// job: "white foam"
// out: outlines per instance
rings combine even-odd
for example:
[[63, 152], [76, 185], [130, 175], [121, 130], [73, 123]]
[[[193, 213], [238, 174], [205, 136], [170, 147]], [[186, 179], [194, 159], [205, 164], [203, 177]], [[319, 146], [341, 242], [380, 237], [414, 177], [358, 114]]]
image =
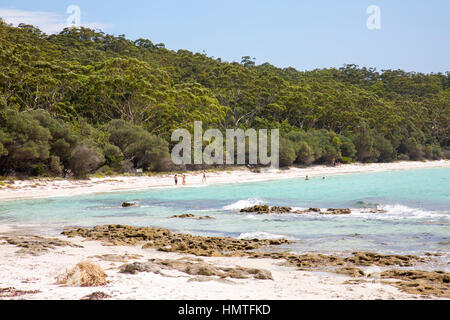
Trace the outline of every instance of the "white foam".
[[379, 209], [388, 211], [384, 213], [371, 213], [363, 212], [368, 209], [351, 209], [354, 213], [361, 216], [382, 219], [388, 218], [389, 219], [409, 219], [414, 218], [418, 219], [427, 218], [439, 218], [450, 219], [450, 213], [447, 211], [431, 211], [421, 208], [414, 208], [399, 204], [392, 205], [382, 205], [378, 206], [378, 210]]
[[245, 200], [240, 200], [229, 205], [223, 207], [222, 209], [225, 210], [238, 210], [249, 207], [257, 205], [260, 205], [263, 201], [260, 199], [254, 198], [250, 198]]
[[282, 235], [273, 234], [265, 232], [252, 232], [248, 233], [241, 233], [238, 237], [238, 239], [264, 239], [273, 240], [284, 239], [293, 240], [293, 238]]

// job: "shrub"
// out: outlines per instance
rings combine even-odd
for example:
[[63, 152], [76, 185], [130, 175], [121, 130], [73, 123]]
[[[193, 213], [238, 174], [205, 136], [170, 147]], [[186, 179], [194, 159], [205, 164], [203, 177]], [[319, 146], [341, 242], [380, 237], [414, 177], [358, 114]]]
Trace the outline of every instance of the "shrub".
[[110, 135], [109, 141], [116, 146], [119, 147], [125, 158], [125, 171], [130, 170], [129, 165], [131, 161], [133, 168], [142, 168], [145, 170], [151, 170], [162, 171], [170, 165], [170, 157], [168, 143], [162, 139], [156, 136], [151, 134], [142, 128], [131, 124], [122, 120], [113, 120], [108, 125], [107, 129]]
[[421, 160], [423, 156], [422, 146], [417, 142], [415, 138], [411, 137], [406, 140], [406, 141], [402, 143], [401, 148], [409, 157], [410, 160]]
[[113, 170], [117, 172], [122, 172], [124, 169], [124, 165], [123, 154], [119, 147], [116, 146], [111, 144], [107, 144], [103, 151], [106, 163], [106, 165], [110, 167]]
[[351, 158], [343, 156], [342, 158], [341, 156], [341, 162], [345, 164], [349, 164], [353, 162]]
[[344, 136], [340, 136], [341, 143], [340, 150], [341, 148], [341, 153], [343, 157], [354, 159], [356, 154], [356, 149], [354, 144], [350, 138]]
[[72, 153], [69, 165], [73, 173], [78, 177], [83, 177], [99, 168], [99, 167], [104, 161], [101, 155], [95, 150], [85, 144], [81, 144], [76, 147]]
[[35, 175], [39, 176], [43, 174], [44, 172], [44, 168], [42, 164], [37, 164], [34, 169]]
[[439, 145], [433, 145], [427, 145], [423, 147], [423, 153], [425, 158], [430, 159], [437, 160], [442, 159], [443, 155], [443, 152]]
[[63, 167], [60, 162], [60, 158], [57, 156], [51, 156], [50, 159], [50, 163], [49, 167], [52, 174], [53, 173], [55, 175], [61, 175], [63, 171]]
[[297, 154], [296, 162], [301, 164], [308, 165], [312, 164], [314, 161], [314, 154], [312, 149], [307, 142], [303, 141], [302, 141], [298, 144], [297, 149], [298, 149]]
[[393, 160], [394, 156], [394, 149], [390, 141], [385, 138], [381, 136], [377, 136], [375, 139], [374, 146], [374, 155], [373, 160], [377, 160], [381, 162], [388, 162]]
[[373, 157], [373, 149], [374, 139], [373, 134], [366, 122], [362, 122], [357, 129], [355, 136], [353, 138], [353, 142], [356, 149], [356, 156], [359, 161], [366, 161]]
[[279, 159], [279, 164], [282, 168], [283, 167], [291, 166], [296, 158], [296, 154], [293, 142], [289, 141], [291, 140], [281, 138], [280, 140]]

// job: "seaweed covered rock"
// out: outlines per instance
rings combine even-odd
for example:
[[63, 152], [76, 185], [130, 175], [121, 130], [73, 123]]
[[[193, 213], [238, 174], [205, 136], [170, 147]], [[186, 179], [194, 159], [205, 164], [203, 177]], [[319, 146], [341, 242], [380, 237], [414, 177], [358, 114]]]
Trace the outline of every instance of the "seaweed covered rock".
[[351, 214], [351, 210], [349, 208], [341, 209], [337, 209], [331, 208], [324, 212], [320, 212], [321, 214], [330, 215], [344, 215]]
[[291, 207], [284, 207], [274, 206], [270, 208], [270, 212], [273, 213], [281, 214], [285, 213], [289, 213], [293, 210], [292, 209]]
[[137, 206], [137, 203], [135, 202], [123, 202], [121, 206], [124, 207], [130, 207]]
[[270, 207], [267, 205], [256, 205], [250, 207], [244, 208], [239, 211], [242, 213], [270, 213]]
[[210, 216], [197, 216], [193, 214], [182, 214], [180, 215], [174, 215], [169, 218], [173, 218], [190, 219], [205, 220], [213, 220], [214, 218]]
[[322, 212], [320, 208], [311, 208], [303, 210], [298, 210], [292, 211], [292, 207], [284, 207], [276, 206], [270, 207], [267, 205], [255, 205], [255, 206], [244, 208], [239, 211], [242, 213], [271, 214], [271, 213], [278, 214], [285, 214], [290, 213], [297, 214], [314, 213], [318, 213], [326, 215], [344, 215], [352, 213], [350, 208], [339, 209], [331, 208], [324, 212]]
[[67, 246], [79, 248], [82, 248], [82, 246], [66, 241], [60, 239], [54, 238], [48, 238], [37, 236], [11, 236], [0, 238], [4, 240], [9, 244], [22, 248], [15, 253], [20, 254], [28, 254], [36, 256], [41, 255], [45, 253], [49, 250], [58, 247], [63, 247]]
[[378, 266], [382, 267], [393, 266], [407, 267], [412, 266], [418, 263], [426, 262], [425, 258], [413, 255], [385, 255], [369, 252], [354, 252], [350, 255], [346, 257], [344, 256], [309, 253], [303, 254], [295, 254], [287, 252], [269, 252], [265, 253], [257, 252], [253, 252], [248, 256], [255, 258], [262, 258], [285, 259], [288, 266], [294, 266], [303, 269], [309, 269], [335, 267], [344, 268], [349, 268], [369, 266]]
[[365, 209], [360, 212], [364, 213], [387, 213], [388, 211], [383, 209], [373, 208], [369, 209]]
[[255, 206], [244, 208], [239, 211], [242, 213], [250, 213], [265, 214], [274, 213], [278, 214], [289, 213], [293, 210], [289, 207], [284, 207], [276, 206], [270, 207], [267, 205], [255, 205]]
[[105, 225], [92, 228], [79, 228], [63, 231], [62, 234], [69, 237], [80, 236], [90, 240], [97, 240], [102, 241], [108, 245], [135, 245], [145, 243], [142, 248], [155, 248], [161, 251], [172, 252], [179, 252], [188, 253], [200, 256], [235, 256], [244, 255], [249, 251], [272, 245], [281, 245], [293, 242], [285, 239], [272, 239], [268, 240], [250, 239], [251, 240], [222, 237], [213, 237], [195, 236], [187, 234], [176, 234], [167, 229], [162, 228], [142, 227], [137, 227], [118, 225]]
[[391, 284], [406, 292], [414, 294], [431, 295], [439, 297], [450, 298], [450, 273], [442, 271], [433, 271], [411, 270], [398, 270], [394, 269], [381, 272], [381, 277], [384, 279], [397, 279], [402, 280]]
[[296, 210], [291, 213], [299, 214], [312, 213], [310, 212], [320, 213], [320, 208], [308, 208], [310, 209], [300, 210]]

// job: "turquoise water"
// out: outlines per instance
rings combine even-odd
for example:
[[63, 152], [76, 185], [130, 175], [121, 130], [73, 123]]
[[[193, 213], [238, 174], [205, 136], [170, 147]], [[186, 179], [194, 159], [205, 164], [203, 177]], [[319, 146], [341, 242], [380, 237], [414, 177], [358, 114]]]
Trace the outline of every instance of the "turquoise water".
[[[37, 226], [44, 233], [57, 234], [66, 226], [92, 226], [102, 224], [121, 224], [164, 227], [177, 231], [201, 235], [221, 235], [245, 238], [271, 238], [284, 237], [297, 241], [289, 248], [294, 251], [318, 251], [327, 252], [361, 250], [371, 250], [379, 252], [395, 252], [399, 253], [436, 251], [446, 253], [450, 252], [450, 168], [396, 171], [377, 173], [328, 176], [324, 181], [320, 176], [309, 180], [297, 179], [223, 185], [154, 189], [136, 192], [125, 192], [45, 199], [16, 201], [0, 203], [0, 223], [24, 226]], [[326, 216], [313, 213], [302, 215], [256, 215], [239, 213], [238, 209], [260, 203], [305, 208], [313, 207], [328, 208], [352, 208], [353, 214], [344, 216]], [[213, 216], [215, 220], [170, 219], [171, 215], [184, 213]], [[387, 210], [387, 213], [364, 213], [362, 208], [375, 206]], [[121, 208], [122, 201], [138, 201], [138, 207]]]

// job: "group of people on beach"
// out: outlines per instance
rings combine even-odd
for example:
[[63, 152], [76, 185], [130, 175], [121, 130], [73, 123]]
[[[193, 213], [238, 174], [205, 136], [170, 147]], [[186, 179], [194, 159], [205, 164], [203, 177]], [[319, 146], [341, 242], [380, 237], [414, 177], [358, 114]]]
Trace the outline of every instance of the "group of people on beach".
[[[182, 185], [186, 185], [186, 175], [184, 174], [182, 174]], [[206, 174], [204, 171], [202, 174], [202, 183], [206, 183]], [[176, 173], [174, 176], [174, 181], [175, 185], [178, 185], [178, 176]], [[305, 178], [306, 181], [308, 181], [310, 180], [308, 174]], [[321, 178], [324, 180], [325, 180], [325, 177]]]
[[[182, 185], [186, 185], [186, 175], [184, 174], [182, 174]], [[206, 183], [206, 174], [207, 173], [203, 172], [202, 177], [202, 183]], [[174, 182], [176, 186], [178, 183], [178, 176], [176, 173], [174, 176]]]

